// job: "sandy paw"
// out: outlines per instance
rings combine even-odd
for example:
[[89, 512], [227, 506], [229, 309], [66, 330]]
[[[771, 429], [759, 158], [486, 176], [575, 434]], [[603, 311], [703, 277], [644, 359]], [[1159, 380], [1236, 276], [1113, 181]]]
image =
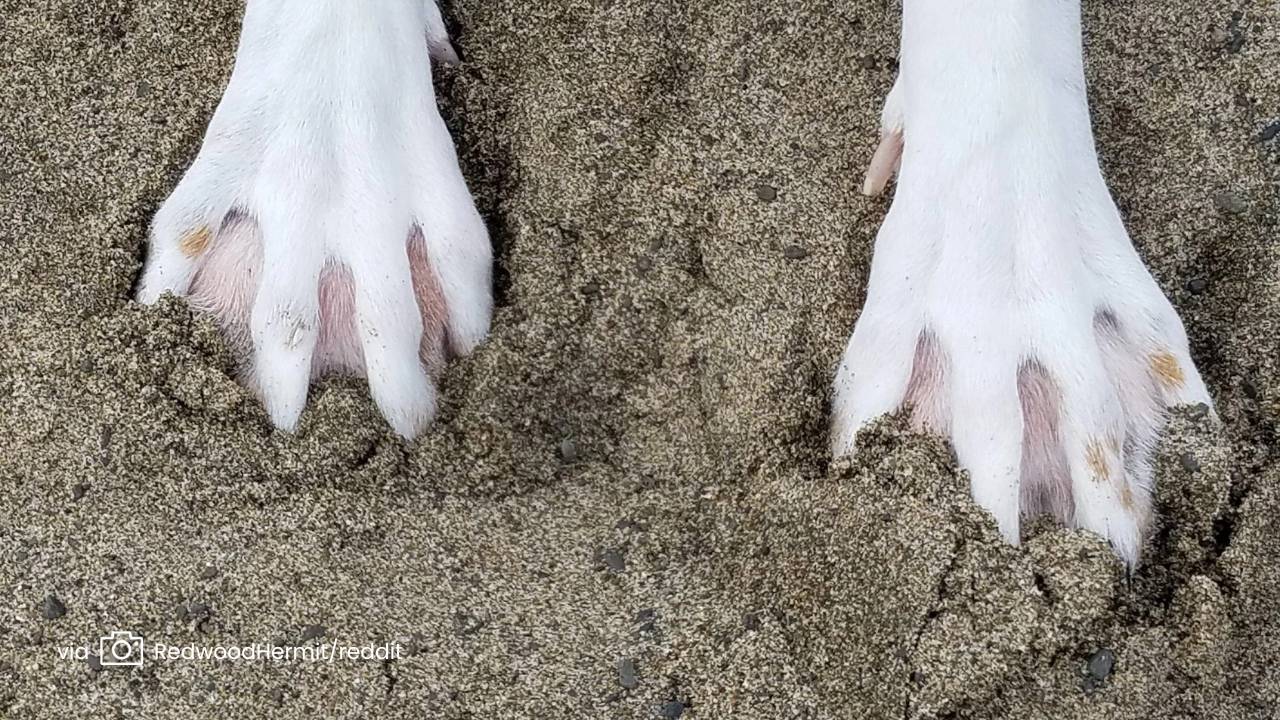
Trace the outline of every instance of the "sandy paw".
[[242, 380], [258, 392], [277, 427], [293, 430], [306, 404], [311, 378], [331, 372], [366, 375], [374, 399], [393, 429], [412, 439], [433, 419], [436, 399], [433, 377], [449, 354], [469, 353], [487, 334], [491, 309], [491, 251], [487, 233], [460, 173], [452, 141], [435, 105], [430, 60], [456, 61], [436, 6], [421, 0], [392, 0], [371, 9], [343, 3], [251, 0], [247, 9], [235, 70], [196, 160], [153, 220], [148, 260], [136, 296], [150, 304], [166, 292], [187, 296], [194, 307], [214, 314], [242, 358]]
[[[917, 427], [948, 437], [969, 474], [975, 500], [993, 514], [1005, 538], [1018, 542], [1022, 517], [1046, 513], [1104, 536], [1128, 563], [1135, 563], [1151, 512], [1152, 454], [1170, 405], [1211, 402], [1191, 357], [1182, 323], [1136, 254], [1097, 169], [1085, 112], [1057, 114], [1084, 125], [1043, 133], [1029, 121], [1024, 130], [1005, 115], [994, 118], [998, 133], [982, 127], [980, 111], [971, 134], [931, 135], [927, 116], [917, 133], [916, 106], [908, 104], [905, 125], [900, 110], [887, 112], [885, 139], [866, 181], [872, 191], [883, 188], [900, 153], [903, 161], [895, 199], [877, 239], [867, 299], [837, 373], [832, 446], [836, 455], [854, 453], [856, 431], [880, 415], [908, 408]], [[946, 85], [919, 88], [921, 113], [947, 111]], [[1045, 138], [1062, 138], [1068, 149], [1050, 147]]]

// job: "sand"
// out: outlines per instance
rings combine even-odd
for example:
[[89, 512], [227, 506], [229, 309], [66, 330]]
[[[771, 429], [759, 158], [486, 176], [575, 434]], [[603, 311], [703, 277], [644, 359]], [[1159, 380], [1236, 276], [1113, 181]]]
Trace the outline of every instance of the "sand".
[[[231, 68], [242, 3], [147, 0], [3, 0], [0, 24], [0, 717], [831, 718], [1271, 718], [1280, 700], [1280, 340], [1280, 203], [1280, 8], [1268, 0], [1086, 0], [1087, 63], [1103, 167], [1139, 250], [1183, 316], [1224, 424], [1180, 411], [1159, 454], [1159, 524], [1140, 570], [1130, 578], [1097, 537], [1038, 523], [1019, 549], [1003, 545], [943, 446], [890, 420], [871, 432], [857, 462], [831, 463], [825, 444], [830, 379], [863, 298], [873, 237], [888, 205], [855, 192], [876, 138], [878, 108], [894, 77], [898, 12], [893, 3], [846, 0], [563, 0], [453, 0], [446, 9], [466, 63], [439, 78], [440, 97], [500, 255], [499, 305], [490, 342], [443, 377], [441, 421], [417, 444], [400, 443], [380, 420], [360, 382], [322, 381], [296, 437], [273, 432], [259, 405], [233, 382], [233, 359], [211, 323], [175, 300], [145, 310], [128, 301], [145, 249], [145, 225], [192, 157]], [[405, 656], [386, 662], [151, 661], [132, 671], [58, 656], [119, 628], [168, 645], [404, 643]]]

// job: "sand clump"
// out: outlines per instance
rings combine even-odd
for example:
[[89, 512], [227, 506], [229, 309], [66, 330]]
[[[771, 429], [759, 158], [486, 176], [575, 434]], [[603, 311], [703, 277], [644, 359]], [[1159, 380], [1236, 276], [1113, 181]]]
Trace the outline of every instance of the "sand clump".
[[[1141, 569], [1131, 578], [1096, 537], [1039, 523], [1012, 549], [971, 501], [946, 447], [889, 419], [867, 432], [857, 461], [831, 463], [825, 437], [830, 377], [864, 296], [870, 251], [887, 203], [856, 193], [894, 70], [898, 12], [884, 4], [833, 0], [685, 2], [454, 0], [447, 9], [466, 63], [439, 78], [442, 102], [499, 253], [499, 305], [490, 342], [444, 375], [440, 422], [416, 444], [400, 443], [379, 418], [360, 382], [322, 381], [295, 437], [273, 432], [257, 402], [235, 383], [234, 359], [212, 323], [173, 299], [147, 310], [127, 302], [144, 251], [146, 223], [192, 157], [230, 71], [242, 5], [236, 2], [176, 4], [154, 0], [5, 4], [0, 99], [0, 583], [0, 715], [16, 719], [73, 716], [135, 717], [830, 718], [1269, 718], [1280, 695], [1280, 469], [1276, 461], [1280, 290], [1277, 197], [1280, 11], [1269, 1], [1086, 3], [1088, 73], [1103, 166], [1138, 248], [1183, 316], [1224, 424], [1181, 410], [1159, 452], [1158, 520]], [[393, 662], [275, 664], [156, 662], [129, 672], [58, 658], [57, 647], [85, 646], [113, 628], [174, 644], [403, 642], [410, 654]]]

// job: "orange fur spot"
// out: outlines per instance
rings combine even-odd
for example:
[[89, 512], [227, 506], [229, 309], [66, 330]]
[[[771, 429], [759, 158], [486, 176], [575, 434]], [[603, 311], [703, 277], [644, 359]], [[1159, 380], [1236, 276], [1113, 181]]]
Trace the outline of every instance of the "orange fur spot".
[[203, 253], [208, 247], [212, 239], [212, 234], [207, 226], [203, 226], [190, 232], [181, 239], [179, 246], [184, 255], [190, 258], [193, 258]]
[[1162, 387], [1167, 390], [1181, 389], [1185, 384], [1185, 377], [1183, 371], [1175, 357], [1167, 351], [1162, 351], [1151, 356], [1149, 363], [1151, 370]]
[[1086, 462], [1096, 482], [1105, 482], [1110, 476], [1110, 469], [1105, 450], [1102, 444], [1096, 440], [1092, 440], [1086, 448]]
[[1127, 482], [1122, 485], [1120, 492], [1120, 501], [1123, 508], [1129, 512], [1133, 512], [1135, 508], [1135, 500], [1132, 489]]

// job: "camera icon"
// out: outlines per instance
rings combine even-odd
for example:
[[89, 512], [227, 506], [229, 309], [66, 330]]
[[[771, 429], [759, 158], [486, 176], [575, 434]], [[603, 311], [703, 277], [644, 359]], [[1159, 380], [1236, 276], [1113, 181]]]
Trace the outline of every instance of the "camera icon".
[[103, 667], [142, 667], [144, 659], [144, 641], [142, 637], [128, 631], [114, 631], [99, 639], [99, 654], [100, 662]]

